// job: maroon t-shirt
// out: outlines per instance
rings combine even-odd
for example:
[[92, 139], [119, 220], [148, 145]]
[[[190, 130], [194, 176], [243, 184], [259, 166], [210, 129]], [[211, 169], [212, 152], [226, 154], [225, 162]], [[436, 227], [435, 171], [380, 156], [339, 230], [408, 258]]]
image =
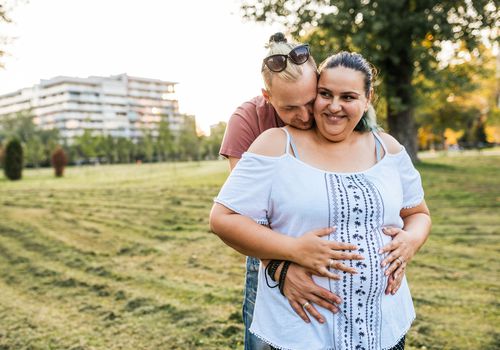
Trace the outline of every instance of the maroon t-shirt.
[[286, 126], [278, 116], [272, 105], [266, 102], [263, 96], [258, 96], [245, 103], [238, 107], [229, 120], [226, 129], [219, 154], [225, 157], [232, 157], [241, 158], [242, 154], [247, 151], [250, 146], [257, 137], [266, 130], [272, 128]]

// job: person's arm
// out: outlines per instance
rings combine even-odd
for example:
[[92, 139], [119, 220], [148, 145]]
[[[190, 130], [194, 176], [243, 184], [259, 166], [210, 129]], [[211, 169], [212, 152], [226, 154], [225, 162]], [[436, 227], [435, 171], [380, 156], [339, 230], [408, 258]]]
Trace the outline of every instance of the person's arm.
[[[286, 275], [284, 287], [284, 293], [295, 312], [306, 322], [311, 322], [303, 306], [307, 302], [311, 303], [306, 311], [320, 322], [324, 322], [324, 318], [317, 310], [313, 304], [321, 306], [335, 313], [340, 309], [335, 305], [342, 302], [338, 296], [324, 288], [317, 286], [312, 278], [312, 274], [339, 280], [340, 276], [329, 271], [328, 264], [334, 269], [351, 273], [356, 273], [355, 269], [347, 266], [337, 260], [360, 260], [364, 259], [360, 254], [341, 251], [358, 249], [355, 245], [320, 239], [322, 236], [330, 233], [333, 229], [320, 229], [309, 232], [298, 238], [294, 238], [275, 232], [267, 227], [256, 223], [251, 219], [235, 213], [223, 206], [216, 203], [213, 208], [210, 219], [211, 229], [228, 245], [245, 255], [252, 256], [262, 259], [265, 265], [269, 262], [265, 259], [288, 260], [297, 264], [291, 264]], [[278, 270], [275, 276], [280, 276]], [[329, 263], [333, 258], [333, 264]]]
[[231, 172], [237, 164], [240, 159], [241, 158], [229, 156], [228, 158], [229, 162], [230, 170]]
[[430, 233], [431, 223], [430, 212], [424, 200], [421, 204], [413, 208], [405, 209], [401, 210], [400, 215], [403, 219], [404, 225], [403, 229], [397, 228], [384, 228], [384, 233], [393, 237], [392, 241], [381, 249], [381, 253], [386, 253], [390, 252], [382, 262], [382, 267], [388, 266], [385, 273], [389, 278], [388, 284], [386, 290], [386, 294], [395, 294], [399, 288], [406, 268], [408, 264], [426, 241]]
[[[358, 246], [351, 244], [325, 240], [320, 238], [334, 231], [330, 228], [325, 228], [312, 231], [297, 238], [278, 233], [263, 225], [257, 223], [248, 217], [238, 214], [219, 203], [215, 203], [210, 214], [210, 228], [215, 233], [229, 246], [245, 255], [265, 259], [290, 260], [314, 272], [314, 274], [338, 280], [340, 276], [329, 271], [328, 267], [347, 272], [354, 273], [355, 269], [349, 267], [337, 260], [359, 260], [364, 259], [360, 254], [344, 252], [341, 250], [356, 250]], [[335, 261], [330, 265], [330, 259]]]
[[[313, 231], [296, 238], [275, 232], [269, 228], [258, 223], [254, 220], [265, 218], [268, 201], [268, 193], [271, 188], [273, 170], [278, 158], [283, 154], [286, 137], [285, 133], [279, 129], [269, 129], [260, 135], [250, 147], [248, 153], [256, 155], [262, 155], [267, 158], [247, 158], [246, 163], [238, 164], [238, 168], [233, 171], [230, 178], [229, 188], [223, 187], [221, 193], [230, 193], [231, 203], [224, 201], [225, 194], [216, 200], [210, 215], [210, 228], [227, 244], [243, 254], [263, 259], [270, 259], [289, 260], [299, 264], [322, 276], [338, 278], [327, 269], [331, 259], [338, 260], [361, 258], [359, 254], [338, 251], [358, 249], [356, 245], [325, 240], [320, 238], [334, 231], [330, 228], [324, 228]], [[343, 271], [353, 271], [351, 268], [335, 260], [330, 266]], [[239, 206], [246, 206], [245, 215], [254, 216], [252, 218], [236, 213], [233, 207], [237, 201]], [[257, 171], [253, 166], [261, 166]]]
[[401, 152], [402, 155], [399, 168], [400, 175], [403, 187], [403, 209], [401, 209], [400, 214], [404, 224], [402, 229], [393, 227], [388, 227], [383, 229], [384, 233], [392, 237], [392, 241], [381, 249], [382, 254], [390, 253], [386, 257], [382, 262], [382, 266], [386, 268], [386, 275], [389, 276], [386, 290], [386, 294], [395, 294], [399, 288], [402, 281], [407, 264], [414, 256], [426, 241], [430, 233], [431, 223], [430, 213], [423, 197], [423, 191], [420, 178], [409, 157], [402, 149], [401, 144], [394, 138], [390, 135], [385, 133], [380, 133], [389, 153], [395, 154]]

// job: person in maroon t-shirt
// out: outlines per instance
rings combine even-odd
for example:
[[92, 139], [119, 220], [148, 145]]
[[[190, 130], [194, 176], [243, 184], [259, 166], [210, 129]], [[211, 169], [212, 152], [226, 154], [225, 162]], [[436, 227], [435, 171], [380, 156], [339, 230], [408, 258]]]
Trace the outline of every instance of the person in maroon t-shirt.
[[[256, 97], [240, 106], [231, 117], [228, 123], [219, 154], [229, 159], [231, 171], [235, 166], [242, 155], [259, 135], [267, 129], [288, 125], [301, 129], [309, 129], [313, 122], [313, 106], [317, 91], [317, 69], [315, 61], [309, 53], [308, 45], [288, 43], [282, 33], [278, 33], [270, 37], [268, 56], [263, 60], [262, 74], [265, 85], [261, 96]], [[284, 286], [284, 293], [296, 313], [306, 322], [310, 322], [309, 318], [299, 300], [312, 300], [319, 305], [334, 312], [338, 312], [336, 305], [341, 302], [340, 298], [326, 289], [318, 286], [312, 280], [311, 273], [299, 265], [292, 263], [287, 272]], [[247, 260], [245, 295], [243, 306], [243, 318], [245, 326], [245, 350], [258, 350], [271, 349], [268, 345], [249, 332], [249, 328], [251, 324], [257, 288], [258, 271], [260, 260], [249, 256]], [[306, 308], [310, 315], [320, 320], [322, 317], [313, 305]], [[283, 70], [277, 71], [285, 66]]]
[[[229, 120], [219, 154], [230, 160], [231, 171], [237, 162], [257, 137], [263, 132], [268, 129], [276, 127], [282, 127], [286, 125], [278, 115], [274, 107], [263, 95], [254, 98], [238, 107]], [[316, 85], [314, 74], [311, 74], [310, 82], [305, 82], [312, 86]], [[309, 111], [304, 111], [302, 118], [310, 121]], [[302, 91], [303, 86], [298, 86], [298, 91]], [[303, 85], [301, 80], [296, 85]], [[315, 94], [307, 97], [315, 98]], [[303, 102], [299, 101], [302, 107]], [[304, 88], [310, 88], [308, 85]], [[311, 67], [311, 71], [315, 68]]]

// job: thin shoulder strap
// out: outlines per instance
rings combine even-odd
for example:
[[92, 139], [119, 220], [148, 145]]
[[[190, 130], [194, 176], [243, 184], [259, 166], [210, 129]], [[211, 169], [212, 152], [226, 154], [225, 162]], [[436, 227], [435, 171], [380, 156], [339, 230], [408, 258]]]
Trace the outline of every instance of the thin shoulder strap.
[[382, 157], [381, 154], [381, 149], [383, 149], [385, 154], [387, 154], [387, 150], [380, 136], [377, 132], [373, 131], [372, 133], [373, 133], [375, 139], [375, 143], [376, 161], [378, 162], [380, 161]]
[[288, 131], [285, 127], [281, 127], [281, 131], [282, 129], [285, 133], [287, 137], [285, 151], [285, 153], [289, 153], [291, 138], [291, 136]]
[[286, 153], [290, 153], [290, 146], [291, 146], [293, 154], [297, 159], [299, 159], [296, 147], [293, 141], [293, 138], [285, 127], [280, 128], [284, 131], [287, 136], [287, 139], [285, 151]]
[[376, 137], [375, 140], [375, 145], [376, 157], [376, 161], [379, 162], [381, 158], [381, 146], [380, 142]]

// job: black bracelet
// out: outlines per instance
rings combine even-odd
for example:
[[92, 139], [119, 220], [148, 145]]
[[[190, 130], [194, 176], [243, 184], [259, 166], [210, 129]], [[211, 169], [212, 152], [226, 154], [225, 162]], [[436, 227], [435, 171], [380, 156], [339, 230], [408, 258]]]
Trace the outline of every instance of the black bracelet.
[[[274, 277], [273, 277], [277, 269], [281, 263], [283, 261], [275, 260], [271, 260], [266, 267], [264, 272], [266, 283], [269, 288], [274, 288], [278, 287], [279, 283], [275, 284], [277, 285], [271, 286], [268, 280], [268, 277], [269, 275], [274, 282]], [[271, 271], [272, 269], [272, 273]]]
[[272, 280], [276, 282], [275, 275], [276, 272], [279, 266], [283, 261], [281, 260], [271, 260], [268, 265], [267, 268], [268, 275]]
[[278, 283], [280, 292], [284, 297], [284, 286], [286, 274], [289, 267], [291, 263], [290, 261], [285, 261], [282, 268], [279, 279], [279, 283]]

